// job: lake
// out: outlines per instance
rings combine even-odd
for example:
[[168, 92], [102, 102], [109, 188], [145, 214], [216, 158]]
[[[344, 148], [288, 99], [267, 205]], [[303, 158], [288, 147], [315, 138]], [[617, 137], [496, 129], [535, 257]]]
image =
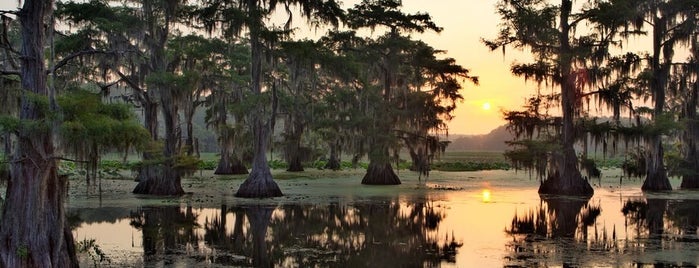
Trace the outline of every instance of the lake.
[[[457, 172], [432, 172], [426, 185], [420, 185], [416, 174], [400, 170], [401, 186], [360, 186], [362, 171], [345, 171], [338, 173], [314, 170], [300, 174], [275, 172], [285, 197], [261, 200], [238, 199], [232, 196], [243, 178], [223, 178], [206, 175], [182, 181], [189, 194], [178, 198], [156, 198], [129, 194], [135, 183], [129, 180], [102, 180], [103, 194], [79, 180], [70, 181], [69, 216], [75, 238], [86, 250], [81, 256], [82, 266], [123, 267], [229, 267], [233, 266], [302, 267], [696, 267], [699, 262], [699, 192], [678, 190], [667, 193], [644, 194], [640, 190], [641, 180], [620, 180], [617, 170], [606, 170], [601, 180], [593, 179], [595, 194], [591, 199], [540, 196], [536, 193], [538, 182], [522, 172], [505, 171]], [[673, 179], [673, 186], [679, 185], [679, 180]]]

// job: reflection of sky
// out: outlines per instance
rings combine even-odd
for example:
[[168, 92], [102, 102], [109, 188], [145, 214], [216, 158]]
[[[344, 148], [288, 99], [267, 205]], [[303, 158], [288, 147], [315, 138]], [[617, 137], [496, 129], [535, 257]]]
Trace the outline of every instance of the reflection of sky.
[[[302, 237], [300, 244], [308, 237], [320, 244], [332, 244], [339, 239], [347, 246], [355, 249], [362, 248], [362, 243], [381, 243], [379, 249], [388, 245], [381, 241], [372, 241], [378, 234], [369, 234], [360, 227], [367, 218], [368, 204], [399, 204], [396, 211], [405, 218], [419, 201], [443, 216], [436, 229], [422, 229], [420, 234], [434, 239], [440, 244], [454, 240], [462, 245], [457, 251], [456, 264], [442, 262], [442, 266], [467, 267], [501, 267], [507, 263], [506, 258], [513, 256], [512, 247], [515, 238], [521, 241], [524, 236], [511, 236], [504, 231], [511, 226], [514, 214], [521, 216], [541, 208], [548, 209], [548, 204], [541, 201], [537, 192], [538, 181], [529, 178], [527, 173], [507, 171], [469, 172], [432, 172], [427, 185], [432, 189], [417, 186], [417, 175], [401, 171], [402, 185], [385, 187], [360, 186], [361, 174], [329, 179], [287, 179], [277, 181], [287, 196], [275, 199], [273, 204], [281, 204], [272, 214], [272, 221], [267, 232], [268, 242], [275, 236], [275, 224], [286, 224], [282, 219], [291, 217], [290, 210], [284, 210], [282, 206], [301, 204], [302, 208], [312, 208], [316, 219], [330, 203], [344, 209], [343, 218], [327, 219], [326, 224], [332, 226], [324, 231], [315, 227], [292, 236]], [[608, 176], [601, 182], [603, 187], [595, 187], [596, 193], [587, 204], [601, 206], [601, 214], [593, 225], [586, 228], [587, 237], [578, 229], [576, 235], [562, 246], [559, 242], [540, 239], [543, 243], [529, 245], [549, 252], [549, 265], [560, 265], [562, 260], [569, 257], [565, 251], [578, 252], [575, 259], [583, 263], [605, 266], [629, 265], [634, 261], [652, 263], [656, 260], [681, 260], [696, 264], [699, 260], [693, 250], [698, 250], [699, 244], [674, 241], [679, 233], [670, 221], [665, 223], [666, 229], [662, 252], [649, 242], [647, 228], [638, 228], [620, 212], [626, 200], [646, 200], [640, 190], [640, 181], [625, 181], [620, 188], [618, 177]], [[95, 238], [99, 246], [116, 262], [139, 263], [143, 261], [142, 254], [143, 249], [141, 231], [130, 226], [129, 219], [121, 219], [109, 224], [105, 218], [99, 221], [93, 219], [94, 224], [80, 224], [74, 231], [76, 240]], [[195, 205], [193, 209], [197, 224], [192, 233], [202, 238], [206, 232], [207, 223], [220, 216], [220, 205]], [[216, 251], [202, 239], [198, 239], [198, 244], [186, 246], [188, 254], [225, 254], [220, 250]], [[225, 234], [232, 236], [237, 215], [230, 210], [226, 215]], [[249, 205], [262, 201], [243, 200], [224, 196], [222, 202], [231, 208], [242, 203]], [[104, 199], [105, 206], [117, 207], [111, 203], [135, 205], [144, 200], [130, 201], [119, 195], [117, 200]], [[690, 192], [678, 191], [662, 198], [698, 198]], [[343, 234], [337, 233], [340, 226], [352, 226], [353, 231]], [[243, 232], [249, 239], [250, 227], [247, 218], [243, 225]], [[73, 200], [69, 204], [72, 210], [81, 210], [76, 205], [84, 203]], [[194, 200], [203, 194], [195, 192], [201, 187], [192, 187]], [[484, 203], [484, 190], [490, 190], [490, 200]], [[101, 215], [98, 209], [92, 208], [86, 215]], [[416, 241], [412, 238], [398, 238], [394, 244], [406, 243], [399, 240]], [[614, 248], [599, 249], [605, 244]], [[307, 249], [295, 247], [296, 252]], [[286, 264], [294, 263], [291, 257]]]
[[[496, 180], [486, 184], [476, 176], [469, 176], [480, 182], [459, 181], [446, 179], [434, 180], [441, 186], [452, 185], [458, 190], [434, 190], [421, 197], [413, 195], [397, 195], [398, 199], [374, 199], [370, 201], [363, 199], [357, 206], [367, 202], [399, 202], [400, 206], [398, 210], [400, 215], [409, 215], [414, 201], [427, 201], [426, 205], [444, 215], [436, 230], [423, 230], [425, 236], [436, 238], [440, 245], [451, 240], [452, 235], [462, 245], [457, 251], [455, 264], [443, 262], [442, 266], [467, 267], [477, 264], [481, 267], [501, 267], [506, 263], [505, 258], [512, 253], [508, 247], [513, 242], [513, 237], [505, 232], [512, 221], [514, 214], [523, 215], [540, 207], [546, 208], [546, 204], [541, 202], [536, 191], [536, 181], [530, 181], [529, 186], [508, 187], [503, 183]], [[582, 250], [578, 260], [587, 264], [614, 265], [615, 260], [625, 264], [632, 260], [644, 260], [646, 254], [662, 254], [645, 248], [641, 255], [638, 249], [645, 246], [643, 240], [636, 240], [637, 235], [636, 228], [632, 225], [627, 226], [621, 211], [624, 202], [631, 197], [638, 198], [642, 197], [637, 185], [631, 185], [626, 188], [597, 188], [597, 193], [588, 203], [602, 206], [602, 213], [594, 225], [587, 228], [587, 242], [573, 243], [569, 250]], [[76, 240], [89, 239], [94, 238], [99, 246], [117, 263], [142, 263], [142, 242], [141, 231], [130, 226], [128, 219], [120, 219], [113, 223], [80, 224], [74, 231]], [[197, 218], [194, 233], [199, 239], [198, 245], [187, 245], [185, 252], [197, 255], [224, 254], [214, 250], [203, 240], [206, 223], [220, 216], [220, 208], [196, 208], [192, 209]], [[327, 224], [338, 226], [341, 221], [356, 226], [356, 221], [360, 219], [357, 215], [367, 212], [349, 202], [340, 201], [340, 207], [346, 209], [345, 218], [329, 220]], [[595, 253], [586, 250], [595, 246], [594, 237], [610, 239], [613, 233], [617, 236], [616, 248], [609, 252]], [[297, 235], [310, 237], [321, 244], [338, 239], [337, 234], [318, 233]], [[236, 220], [235, 213], [229, 211], [226, 215], [225, 233], [231, 236]], [[360, 233], [354, 233], [353, 247], [359, 247], [363, 243], [375, 243], [378, 241], [364, 241], [365, 236]], [[286, 217], [284, 210], [279, 207], [272, 214], [272, 222], [279, 222]], [[691, 261], [695, 254], [685, 255], [687, 249], [675, 245], [676, 253]], [[274, 225], [269, 226], [267, 236], [269, 242], [274, 232]], [[249, 222], [244, 220], [243, 233], [249, 233]], [[584, 240], [579, 229], [573, 241]], [[562, 253], [558, 252], [552, 256], [559, 259]], [[403, 182], [414, 188], [413, 181]], [[319, 207], [327, 207], [327, 203], [318, 203]], [[617, 255], [614, 251], [626, 253]], [[556, 258], [550, 264], [556, 265]], [[304, 207], [313, 206], [305, 203]], [[554, 251], [562, 249], [554, 247]], [[467, 173], [472, 175], [480, 173]]]

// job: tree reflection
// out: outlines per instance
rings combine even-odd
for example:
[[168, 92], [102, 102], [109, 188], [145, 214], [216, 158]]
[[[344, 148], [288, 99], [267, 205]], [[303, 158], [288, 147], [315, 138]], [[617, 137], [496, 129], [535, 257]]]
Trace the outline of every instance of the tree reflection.
[[682, 241], [693, 242], [699, 242], [698, 232], [699, 224], [699, 200], [676, 200], [669, 204], [667, 216], [669, 220], [676, 229], [676, 233]]
[[186, 249], [191, 248], [196, 249], [198, 245], [198, 238], [194, 231], [197, 226], [196, 221], [197, 215], [193, 213], [191, 205], [184, 208], [177, 206], [154, 206], [150, 207], [143, 207], [139, 209], [131, 214], [131, 224], [134, 228], [142, 230], [143, 244], [144, 264], [153, 264], [162, 263], [166, 265], [170, 265], [177, 260], [170, 257], [176, 254], [186, 254]]
[[202, 219], [188, 207], [144, 207], [131, 215], [131, 225], [143, 232], [144, 261], [146, 265], [169, 265], [184, 261], [188, 266], [194, 259], [198, 264], [207, 263], [230, 266], [277, 267], [345, 266], [351, 267], [384, 266], [407, 267], [419, 266], [428, 267], [438, 266], [443, 262], [455, 262], [457, 252], [462, 243], [456, 240], [451, 230], [440, 230], [440, 225], [445, 216], [445, 208], [432, 205], [428, 200], [409, 204], [393, 200], [348, 205], [335, 203], [324, 205], [287, 205], [276, 208], [261, 206], [233, 207], [222, 206], [213, 213]]
[[589, 204], [587, 199], [576, 199], [557, 197], [555, 198], [542, 198], [541, 202], [537, 207], [522, 215], [516, 213], [506, 231], [514, 239], [507, 245], [510, 253], [506, 258], [507, 266], [523, 266], [528, 267], [537, 266], [564, 265], [562, 266], [577, 265], [580, 261], [578, 257], [579, 252], [587, 250], [588, 232], [587, 227], [595, 224], [597, 217], [602, 213], [599, 206]]
[[663, 199], [658, 199], [649, 198], [645, 199], [630, 199], [625, 202], [622, 211], [627, 220], [627, 228], [629, 224], [635, 227], [636, 233], [638, 237], [648, 236], [651, 238], [657, 238], [663, 235], [664, 231], [664, 217], [667, 206], [667, 200]]
[[421, 202], [407, 204], [396, 201], [389, 202], [376, 202], [351, 205], [330, 204], [326, 206], [303, 207], [293, 206], [283, 207], [279, 217], [272, 217], [273, 243], [286, 246], [276, 255], [283, 255], [284, 259], [275, 264], [283, 266], [322, 266], [337, 263], [352, 267], [383, 266], [388, 265], [397, 267], [410, 266], [437, 266], [443, 261], [455, 261], [456, 250], [462, 245], [452, 237], [441, 238], [438, 234], [439, 225], [444, 216], [444, 209], [435, 207], [429, 202]]
[[[683, 252], [670, 257], [651, 260], [656, 267], [696, 267], [697, 255], [697, 226], [699, 226], [699, 200], [672, 200], [648, 197], [644, 199], [630, 199], [625, 202], [622, 211], [628, 222], [634, 230], [638, 238], [637, 247], [647, 250], [656, 250], [660, 251], [671, 250]], [[639, 266], [646, 264], [639, 262]]]

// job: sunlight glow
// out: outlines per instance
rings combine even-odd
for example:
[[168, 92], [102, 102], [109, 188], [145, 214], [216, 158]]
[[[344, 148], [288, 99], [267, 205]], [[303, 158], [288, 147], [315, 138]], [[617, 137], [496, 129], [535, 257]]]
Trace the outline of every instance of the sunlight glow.
[[489, 189], [486, 189], [482, 190], [482, 202], [485, 203], [490, 203], [491, 201], [491, 193]]
[[482, 108], [484, 110], [490, 110], [491, 106], [492, 105], [488, 102], [484, 102], [486, 103], [483, 103]]

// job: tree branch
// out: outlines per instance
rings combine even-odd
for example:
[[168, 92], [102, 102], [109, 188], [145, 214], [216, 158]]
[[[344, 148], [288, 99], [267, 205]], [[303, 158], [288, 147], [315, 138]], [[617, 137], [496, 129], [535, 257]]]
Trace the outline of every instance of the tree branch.
[[119, 70], [114, 70], [121, 79], [123, 81], [133, 89], [142, 93], [145, 91], [137, 84]]
[[82, 51], [79, 51], [65, 57], [58, 62], [56, 64], [52, 69], [48, 70], [49, 73], [53, 73], [57, 71], [59, 69], [64, 66], [70, 61], [78, 57], [86, 55], [99, 54], [112, 55], [116, 55], [117, 53], [116, 51], [112, 51], [92, 50], [86, 50]]

